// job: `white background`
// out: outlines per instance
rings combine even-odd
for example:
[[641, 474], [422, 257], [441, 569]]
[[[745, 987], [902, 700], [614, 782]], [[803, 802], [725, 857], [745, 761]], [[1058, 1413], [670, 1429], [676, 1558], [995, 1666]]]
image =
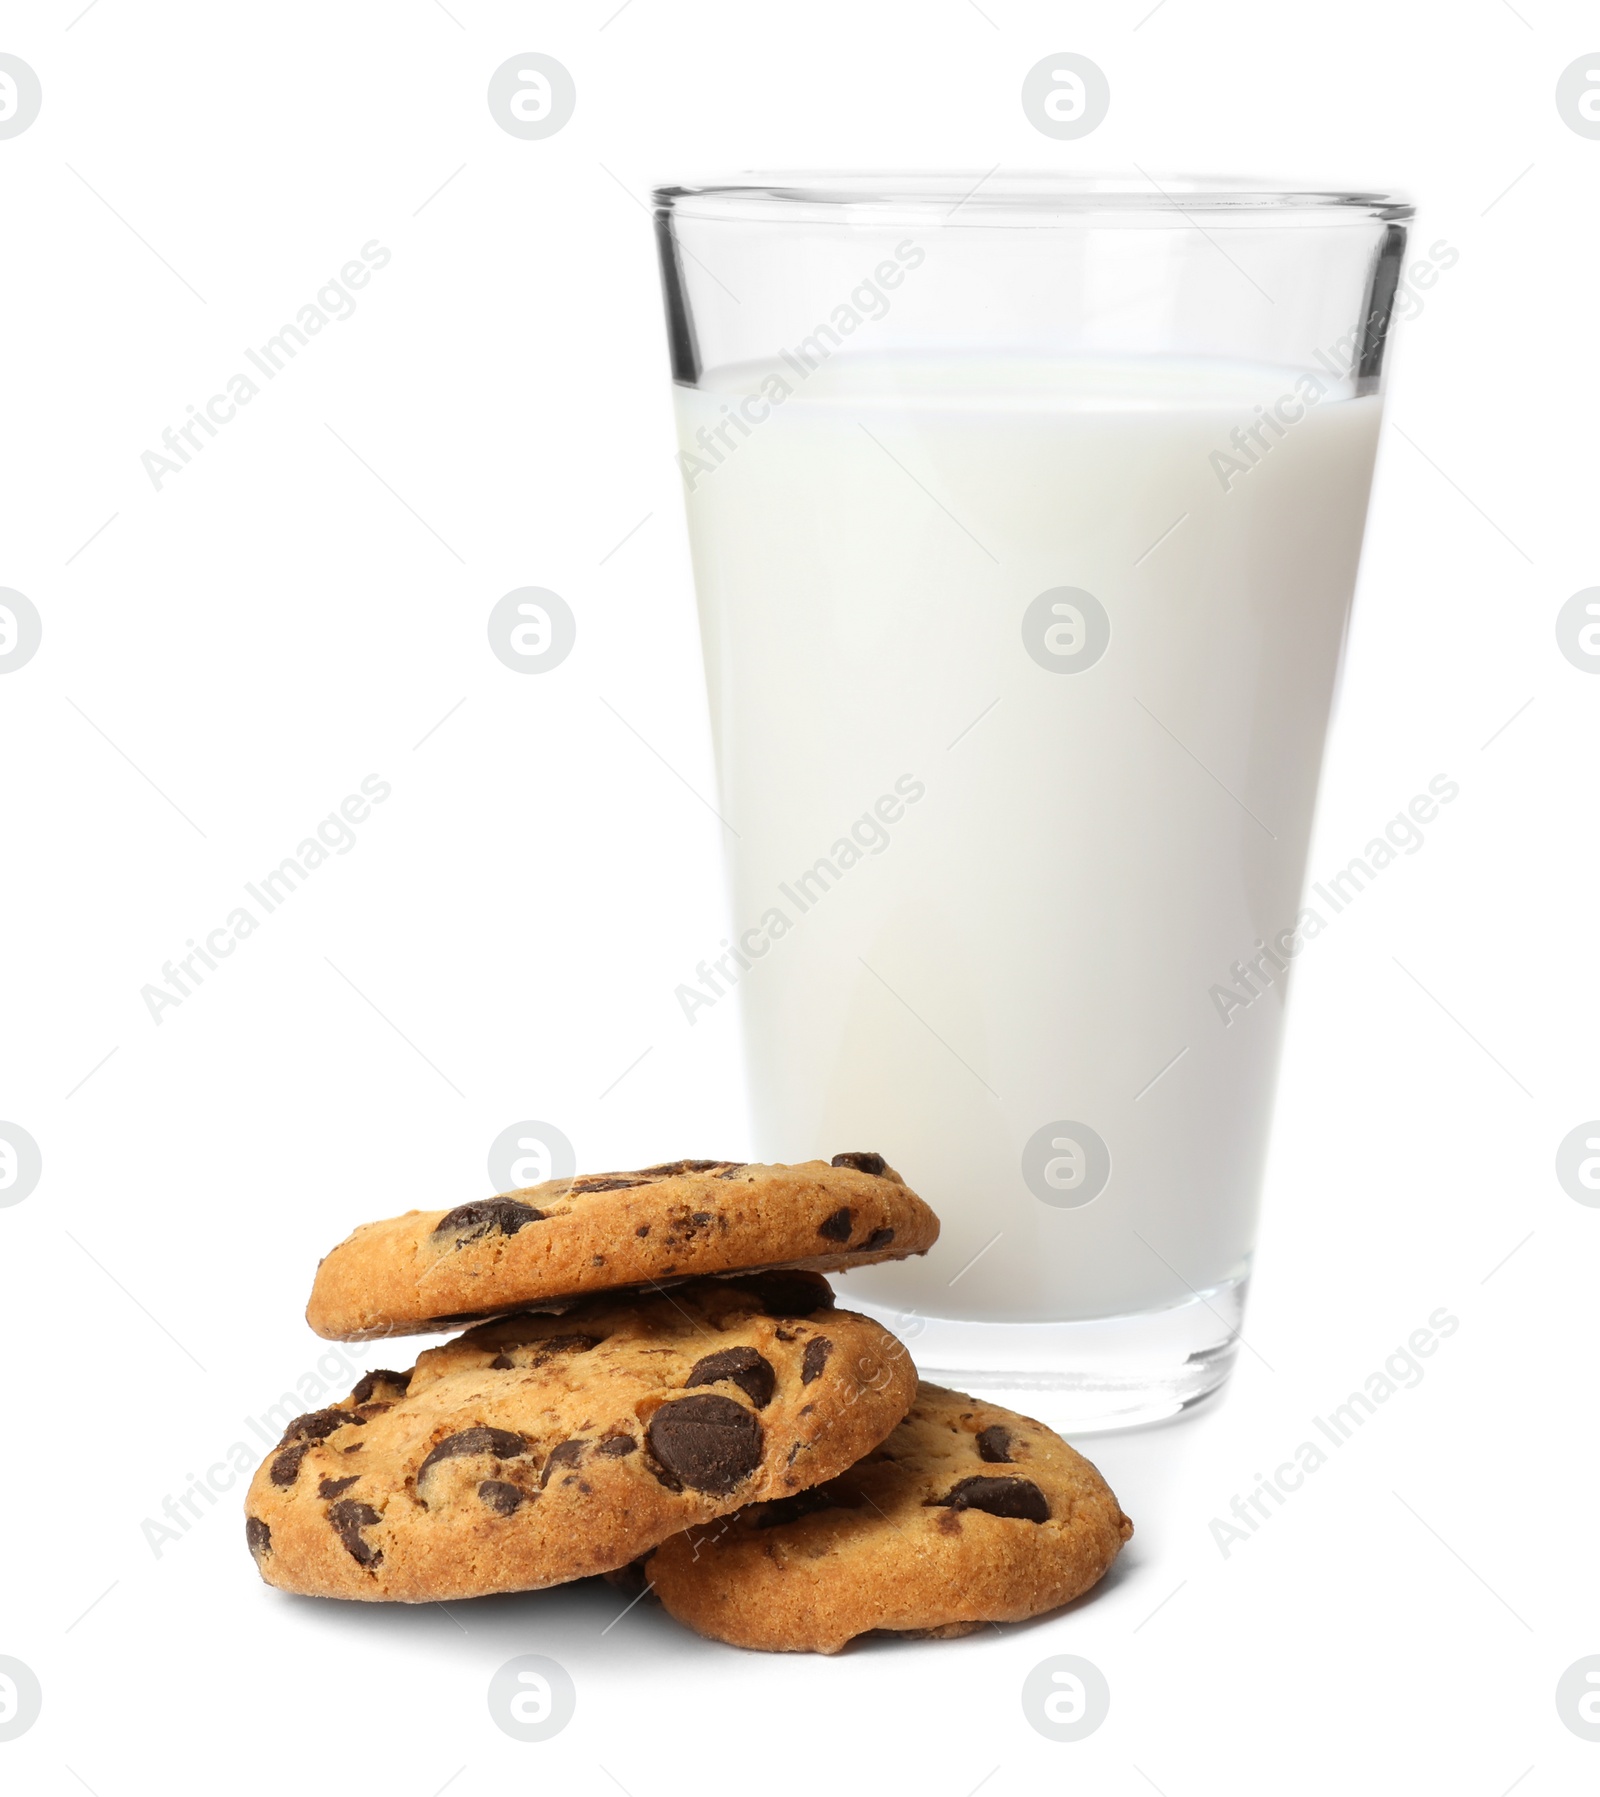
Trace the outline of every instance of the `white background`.
[[[1211, 0], [752, 5], [674, 0], [448, 0], [248, 6], [16, 0], [0, 37], [43, 81], [38, 122], [0, 147], [5, 393], [1, 580], [38, 606], [44, 646], [0, 687], [5, 913], [0, 1111], [40, 1142], [43, 1180], [0, 1218], [6, 1479], [0, 1482], [0, 1646], [42, 1679], [43, 1718], [0, 1752], [6, 1788], [25, 1793], [209, 1790], [703, 1792], [709, 1788], [1134, 1793], [1594, 1790], [1600, 1755], [1557, 1718], [1557, 1676], [1600, 1645], [1593, 1421], [1600, 1216], [1560, 1190], [1555, 1146], [1600, 1108], [1594, 780], [1600, 684], [1557, 653], [1555, 610], [1596, 575], [1594, 306], [1600, 149], [1557, 117], [1556, 77], [1600, 38], [1594, 8], [1549, 0], [1317, 4]], [[731, 1007], [685, 1026], [671, 992], [723, 933], [715, 819], [657, 288], [644, 196], [653, 180], [754, 166], [992, 167], [1218, 170], [1407, 189], [1422, 205], [1416, 242], [1460, 251], [1399, 338], [1352, 644], [1311, 869], [1338, 867], [1441, 771], [1462, 795], [1300, 961], [1248, 1341], [1226, 1401], [1182, 1425], [1088, 1444], [1139, 1529], [1107, 1587], [1063, 1616], [946, 1645], [877, 1645], [831, 1661], [738, 1654], [680, 1631], [602, 1585], [418, 1611], [291, 1601], [259, 1584], [233, 1491], [156, 1557], [140, 1529], [324, 1351], [300, 1319], [315, 1260], [358, 1219], [481, 1195], [489, 1140], [522, 1117], [557, 1123], [589, 1168], [745, 1149]], [[394, 789], [337, 856], [158, 1027], [139, 992], [373, 772]], [[1425, 1371], [1226, 1559], [1208, 1527], [1441, 1305], [1461, 1321]], [[294, 363], [157, 493], [139, 459], [375, 237], [393, 260]], [[487, 1680], [518, 1652], [556, 1656], [577, 1682], [576, 1719], [549, 1744], [516, 1744], [490, 1723]], [[519, 677], [488, 653], [488, 608], [525, 583], [561, 592], [578, 618], [577, 650], [556, 672]], [[1079, 143], [1041, 137], [1018, 104], [1024, 72], [1060, 49], [1093, 57], [1111, 81], [1110, 117]], [[1022, 1715], [1022, 1678], [1056, 1652], [1089, 1656], [1111, 1682], [1110, 1719], [1081, 1744], [1047, 1742]], [[490, 72], [528, 49], [559, 57], [578, 83], [573, 122], [542, 143], [500, 131], [484, 103]]]

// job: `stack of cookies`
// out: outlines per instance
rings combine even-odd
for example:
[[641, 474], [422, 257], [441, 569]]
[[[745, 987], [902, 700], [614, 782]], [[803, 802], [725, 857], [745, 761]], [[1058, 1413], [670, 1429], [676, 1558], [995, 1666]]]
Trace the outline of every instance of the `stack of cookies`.
[[692, 1160], [546, 1183], [444, 1212], [417, 1212], [361, 1226], [320, 1263], [306, 1316], [319, 1335], [346, 1342], [464, 1328], [405, 1372], [369, 1371], [341, 1405], [297, 1418], [253, 1478], [247, 1501], [247, 1542], [265, 1581], [291, 1592], [374, 1601], [421, 1602], [541, 1588], [599, 1573], [653, 1591], [671, 1614], [709, 1637], [759, 1649], [832, 1651], [873, 1630], [947, 1637], [1049, 1611], [1094, 1585], [1133, 1530], [1095, 1469], [1040, 1423], [919, 1381], [907, 1349], [874, 1319], [836, 1308], [825, 1273], [926, 1252], [938, 1235], [938, 1218], [877, 1154], [854, 1153], [792, 1166]]

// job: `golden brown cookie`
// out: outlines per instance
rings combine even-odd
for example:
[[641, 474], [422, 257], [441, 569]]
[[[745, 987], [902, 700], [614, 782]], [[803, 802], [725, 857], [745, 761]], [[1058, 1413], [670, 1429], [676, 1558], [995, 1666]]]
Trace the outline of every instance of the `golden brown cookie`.
[[558, 1308], [585, 1294], [747, 1269], [787, 1265], [825, 1273], [926, 1252], [938, 1236], [936, 1215], [877, 1154], [857, 1153], [792, 1166], [682, 1160], [640, 1170], [556, 1180], [443, 1211], [418, 1211], [361, 1226], [320, 1262], [306, 1316], [311, 1327], [324, 1338], [357, 1340], [446, 1329], [529, 1307]]
[[538, 1588], [622, 1566], [674, 1533], [748, 1503], [792, 1493], [834, 1475], [884, 1439], [904, 1415], [916, 1391], [916, 1373], [901, 1343], [868, 1318], [836, 1309], [826, 1280], [807, 1273], [779, 1272], [725, 1280], [698, 1280], [647, 1298], [594, 1298], [559, 1316], [523, 1314], [493, 1322], [422, 1354], [411, 1373], [369, 1372], [342, 1405], [296, 1419], [252, 1480], [246, 1505], [248, 1542], [266, 1582], [303, 1594], [414, 1602]]
[[878, 1630], [946, 1638], [972, 1632], [987, 1623], [1017, 1621], [1053, 1610], [1096, 1584], [1133, 1530], [1098, 1471], [1055, 1434], [1033, 1420], [937, 1386], [922, 1383], [910, 1413], [884, 1444], [833, 1480], [686, 1532], [664, 1543], [645, 1563], [644, 1572], [669, 1613], [704, 1635], [747, 1648], [835, 1653], [857, 1636]]

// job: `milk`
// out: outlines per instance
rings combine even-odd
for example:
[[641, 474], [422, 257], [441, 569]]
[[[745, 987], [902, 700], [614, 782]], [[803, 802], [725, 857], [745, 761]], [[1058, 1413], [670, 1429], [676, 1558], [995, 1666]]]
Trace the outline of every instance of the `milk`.
[[1080, 364], [844, 356], [729, 369], [677, 394], [690, 529], [730, 863], [734, 931], [714, 996], [739, 991], [759, 1157], [791, 1161], [856, 1149], [880, 1150], [940, 1212], [944, 1234], [927, 1258], [851, 1277], [850, 1292], [933, 1316], [1009, 1321], [1082, 1319], [1157, 1309], [1241, 1276], [1252, 1248], [1289, 967], [1308, 937], [1295, 929], [1316, 786], [1358, 557], [1381, 408], [1327, 373], [1206, 363]]

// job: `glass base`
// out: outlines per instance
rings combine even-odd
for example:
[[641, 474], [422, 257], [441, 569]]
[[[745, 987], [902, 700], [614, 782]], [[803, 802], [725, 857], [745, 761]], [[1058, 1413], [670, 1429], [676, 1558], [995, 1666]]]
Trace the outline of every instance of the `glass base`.
[[908, 1344], [923, 1378], [1019, 1411], [1066, 1435], [1105, 1432], [1160, 1422], [1184, 1412], [1221, 1388], [1235, 1362], [1248, 1278], [1243, 1274], [1168, 1309], [1081, 1321], [1024, 1323], [966, 1321], [901, 1312], [841, 1294], [847, 1304], [875, 1317]]

